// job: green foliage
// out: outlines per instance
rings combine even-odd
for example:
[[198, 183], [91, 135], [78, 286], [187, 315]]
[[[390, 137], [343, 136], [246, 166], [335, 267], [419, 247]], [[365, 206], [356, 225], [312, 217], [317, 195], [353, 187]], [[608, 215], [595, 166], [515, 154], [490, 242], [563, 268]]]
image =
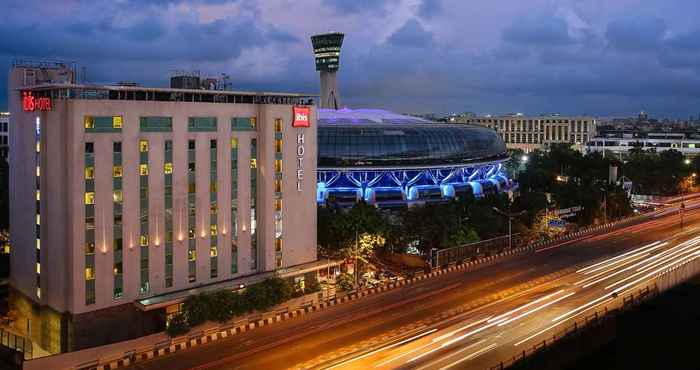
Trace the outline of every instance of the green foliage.
[[185, 312], [189, 326], [196, 326], [210, 319], [211, 315], [209, 294], [205, 293], [201, 293], [199, 294], [190, 296], [184, 301], [182, 310]]
[[166, 332], [169, 336], [174, 337], [182, 335], [187, 333], [191, 328], [184, 314], [180, 313], [172, 317], [166, 329]]
[[343, 273], [339, 275], [338, 275], [336, 279], [336, 284], [339, 289], [343, 291], [349, 291], [353, 290], [354, 283], [354, 279], [352, 275], [347, 273]]
[[244, 293], [233, 292], [229, 290], [222, 290], [212, 293], [202, 293], [188, 297], [183, 304], [182, 313], [174, 317], [166, 330], [172, 337], [179, 334], [183, 326], [187, 328], [185, 332], [190, 328], [209, 320], [221, 322], [225, 322], [236, 316], [256, 310], [265, 311], [292, 298], [294, 293], [294, 286], [287, 280], [274, 277], [253, 285], [245, 289]]
[[685, 159], [682, 153], [673, 149], [657, 153], [653, 151], [635, 151], [630, 154], [627, 162], [624, 166], [624, 175], [633, 181], [633, 191], [638, 194], [653, 195], [674, 195], [680, 193], [682, 181], [690, 175], [692, 171], [697, 171], [700, 166], [700, 160], [694, 159], [690, 165], [685, 164]]

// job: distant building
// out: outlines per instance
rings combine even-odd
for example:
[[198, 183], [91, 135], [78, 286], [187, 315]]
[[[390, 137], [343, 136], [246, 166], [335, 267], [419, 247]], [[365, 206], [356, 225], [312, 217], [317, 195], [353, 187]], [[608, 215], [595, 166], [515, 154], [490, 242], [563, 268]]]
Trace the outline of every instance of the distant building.
[[627, 154], [631, 149], [638, 148], [644, 150], [654, 150], [658, 152], [673, 149], [678, 151], [687, 156], [694, 156], [700, 154], [700, 135], [681, 132], [644, 132], [628, 130], [612, 130], [608, 131], [601, 131], [598, 135], [587, 142], [586, 147], [586, 151], [591, 152], [599, 152], [617, 154]]
[[519, 114], [495, 117], [473, 117], [466, 120], [467, 123], [488, 127], [499, 133], [509, 149], [521, 149], [527, 152], [543, 148], [550, 144], [563, 143], [568, 143], [573, 145], [575, 149], [583, 150], [585, 143], [591, 138], [595, 136], [597, 123], [595, 118], [586, 116], [566, 117], [552, 115], [548, 116], [529, 117]]
[[10, 114], [7, 112], [0, 112], [0, 159], [4, 160], [9, 161], [9, 144]]

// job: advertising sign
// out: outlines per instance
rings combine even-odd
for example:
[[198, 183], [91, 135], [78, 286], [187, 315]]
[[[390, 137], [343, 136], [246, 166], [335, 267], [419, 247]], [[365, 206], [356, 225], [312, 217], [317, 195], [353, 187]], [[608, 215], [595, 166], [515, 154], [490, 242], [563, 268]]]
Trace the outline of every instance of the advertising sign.
[[310, 107], [297, 107], [296, 105], [293, 109], [293, 116], [292, 127], [296, 127], [300, 128], [305, 127], [310, 127]]
[[31, 91], [22, 91], [22, 107], [25, 112], [37, 111], [48, 111], [52, 110], [52, 102], [50, 97], [35, 97]]

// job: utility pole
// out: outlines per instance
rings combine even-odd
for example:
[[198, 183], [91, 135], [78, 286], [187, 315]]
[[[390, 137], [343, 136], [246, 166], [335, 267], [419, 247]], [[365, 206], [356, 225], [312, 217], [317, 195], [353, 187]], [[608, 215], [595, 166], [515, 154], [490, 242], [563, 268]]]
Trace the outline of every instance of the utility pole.
[[604, 224], [607, 224], [607, 189], [603, 188], [600, 188], [600, 189], [603, 193], [603, 198], [604, 204], [603, 202], [604, 218]]
[[358, 248], [359, 246], [358, 231], [356, 226], [356, 238], [355, 249], [354, 274], [355, 280], [354, 282], [356, 287], [358, 284], [358, 272], [359, 268], [358, 261]]
[[512, 247], [512, 220], [514, 217], [518, 217], [528, 212], [524, 211], [523, 211], [515, 213], [511, 213], [511, 204], [509, 201], [508, 206], [508, 210], [509, 211], [505, 212], [501, 210], [496, 207], [492, 207], [493, 210], [498, 213], [508, 218], [508, 248], [511, 249]]

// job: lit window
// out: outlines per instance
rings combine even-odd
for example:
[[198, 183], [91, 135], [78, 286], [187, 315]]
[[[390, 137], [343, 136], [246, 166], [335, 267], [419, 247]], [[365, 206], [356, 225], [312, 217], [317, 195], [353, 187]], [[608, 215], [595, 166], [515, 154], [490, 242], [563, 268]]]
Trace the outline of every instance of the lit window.
[[122, 203], [123, 199], [123, 194], [122, 190], [114, 190], [113, 193], [113, 201], [116, 203]]
[[210, 251], [210, 257], [214, 257], [218, 256], [218, 251], [216, 246], [211, 246]]
[[37, 141], [36, 146], [36, 152], [40, 152], [40, 142]]
[[147, 176], [149, 172], [148, 171], [148, 164], [140, 164], [139, 167], [139, 172], [141, 176]]
[[37, 214], [36, 217], [36, 224], [39, 225], [40, 225], [40, 214]]
[[36, 176], [39, 177], [40, 177], [40, 167], [38, 166], [36, 166]]
[[275, 142], [275, 149], [276, 153], [282, 153], [282, 140], [280, 139], [276, 139]]
[[36, 263], [36, 272], [37, 274], [41, 274], [41, 269], [40, 265], [41, 267], [40, 263]]
[[252, 169], [256, 169], [257, 167], [257, 163], [255, 158], [252, 158], [250, 161], [250, 168]]
[[281, 252], [282, 250], [282, 239], [278, 239], [280, 238], [276, 239], [275, 240], [275, 251], [277, 252]]
[[148, 152], [149, 148], [148, 140], [140, 140], [139, 143], [139, 148], [140, 152]]
[[164, 164], [164, 173], [167, 174], [172, 174], [173, 171], [173, 167], [172, 163], [169, 162]]
[[41, 288], [37, 287], [36, 292], [37, 297], [40, 299], [41, 297]]
[[37, 201], [40, 200], [40, 190], [36, 190], [36, 199]]
[[280, 199], [276, 199], [275, 202], [275, 210], [277, 211], [281, 211], [282, 209], [282, 200]]
[[256, 129], [257, 122], [255, 117], [251, 117], [253, 118], [250, 118], [250, 124], [252, 129]]
[[148, 239], [149, 239], [148, 235], [141, 235], [140, 238], [140, 246], [145, 247], [143, 246], [148, 246]]
[[85, 280], [93, 280], [95, 279], [94, 270], [92, 267], [86, 267], [85, 270]]
[[41, 248], [41, 242], [39, 238], [37, 238], [36, 241], [36, 249], [40, 250]]
[[87, 166], [89, 167], [85, 167], [85, 179], [94, 179], [94, 174], [95, 170], [93, 166]]
[[232, 138], [231, 141], [231, 148], [233, 149], [237, 149], [238, 147], [238, 139], [236, 138]]
[[86, 129], [90, 129], [94, 128], [94, 118], [90, 116], [85, 116], [84, 119], [84, 125]]
[[282, 172], [282, 160], [278, 159], [276, 160], [275, 161], [275, 171], [278, 172]]
[[123, 167], [121, 166], [113, 166], [113, 177], [122, 177], [123, 175]]
[[280, 119], [275, 119], [275, 131], [277, 132], [281, 132], [282, 130], [282, 120]]
[[121, 129], [122, 127], [122, 120], [123, 122], [122, 116], [113, 116], [112, 118], [112, 122], [113, 128], [117, 129]]
[[282, 183], [281, 179], [276, 179], [275, 182], [275, 192], [279, 193], [280, 192], [282, 191]]
[[217, 234], [217, 226], [216, 224], [212, 224], [211, 226], [210, 224], [210, 235], [212, 236], [216, 236]]
[[188, 250], [188, 261], [195, 261], [196, 259], [196, 250]]
[[90, 205], [90, 204], [94, 204], [94, 200], [95, 194], [94, 192], [86, 192], [85, 195], [85, 204]]

